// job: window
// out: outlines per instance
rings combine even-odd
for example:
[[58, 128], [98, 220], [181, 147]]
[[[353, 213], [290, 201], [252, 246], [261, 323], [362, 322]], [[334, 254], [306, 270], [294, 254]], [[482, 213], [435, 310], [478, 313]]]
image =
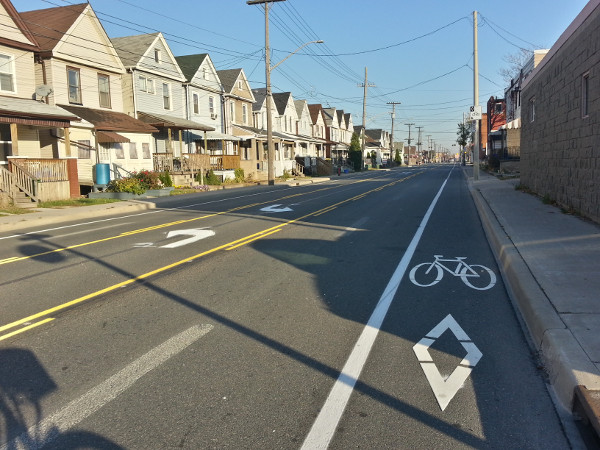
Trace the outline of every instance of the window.
[[198, 114], [199, 112], [199, 98], [198, 94], [194, 93], [193, 96], [193, 108], [194, 114]]
[[163, 83], [163, 105], [164, 109], [170, 110], [171, 108], [170, 95], [170, 88], [168, 83]]
[[582, 93], [581, 102], [582, 114], [582, 118], [585, 118], [589, 116], [589, 71], [582, 76]]
[[9, 92], [15, 92], [15, 79], [13, 57], [8, 55], [0, 54], [0, 91]]
[[91, 149], [90, 140], [77, 140], [76, 143], [78, 150], [78, 159], [90, 159], [91, 155]]
[[212, 117], [214, 114], [214, 97], [210, 96], [208, 100], [209, 100], [209, 111]]
[[113, 146], [114, 150], [115, 148], [115, 153], [116, 159], [125, 159], [123, 146], [122, 143], [114, 143]]
[[154, 60], [157, 64], [161, 64], [161, 53], [159, 49], [154, 49]]
[[242, 89], [242, 81], [240, 80], [238, 80], [238, 89]]
[[248, 124], [247, 123], [247, 106], [248, 105], [244, 104], [242, 106], [242, 120], [244, 125]]
[[204, 80], [208, 80], [208, 71], [206, 67], [205, 67], [203, 68], [202, 69], [202, 75]]
[[230, 119], [233, 124], [235, 121], [235, 105], [232, 101], [230, 104]]
[[501, 114], [503, 111], [503, 105], [501, 103], [497, 103], [493, 106], [495, 106], [495, 114]]
[[129, 158], [132, 159], [138, 159], [137, 148], [136, 143], [132, 142], [130, 142], [129, 145]]
[[150, 148], [150, 144], [148, 143], [143, 143], [142, 145], [142, 149], [143, 159], [151, 159]]
[[99, 103], [100, 107], [111, 108], [110, 87], [110, 80], [108, 75], [98, 74]]
[[67, 67], [68, 83], [68, 95], [69, 103], [82, 104], [81, 95], [80, 70], [75, 68], [71, 68]]
[[534, 122], [535, 118], [535, 97], [532, 97], [529, 101], [529, 120], [530, 122]]
[[141, 75], [139, 77], [139, 85], [140, 89], [142, 92], [146, 92], [152, 94], [154, 94], [155, 90], [154, 89], [154, 80], [151, 79]]

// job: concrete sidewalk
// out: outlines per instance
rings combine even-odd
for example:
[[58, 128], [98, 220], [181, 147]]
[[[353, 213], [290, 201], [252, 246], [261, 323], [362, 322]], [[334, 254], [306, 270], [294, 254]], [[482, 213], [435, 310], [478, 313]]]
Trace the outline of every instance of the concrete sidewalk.
[[155, 204], [151, 202], [132, 200], [103, 204], [77, 207], [55, 208], [37, 208], [31, 213], [0, 216], [0, 233], [9, 232], [24, 232], [32, 228], [47, 227], [64, 223], [71, 221], [100, 218], [116, 215], [125, 215], [143, 211], [155, 208]]
[[561, 403], [570, 410], [575, 407], [578, 413], [585, 409], [599, 435], [598, 415], [600, 403], [600, 226], [577, 217], [563, 213], [560, 208], [544, 204], [540, 198], [516, 189], [520, 179], [503, 180], [481, 171], [479, 181], [473, 181], [473, 168], [466, 166], [463, 170], [493, 251], [500, 267], [511, 298], [516, 304], [529, 331], [532, 342], [540, 353], [551, 383]]

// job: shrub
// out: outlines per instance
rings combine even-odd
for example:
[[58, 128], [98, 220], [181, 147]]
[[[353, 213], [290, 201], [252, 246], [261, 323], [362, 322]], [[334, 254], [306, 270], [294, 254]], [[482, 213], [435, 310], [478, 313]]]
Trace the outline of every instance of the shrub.
[[110, 181], [107, 187], [107, 192], [125, 192], [139, 195], [144, 193], [147, 190], [144, 185], [141, 184], [140, 180], [135, 177], [129, 177], [127, 178], [123, 178]]
[[156, 172], [150, 171], [142, 171], [133, 174], [133, 177], [137, 179], [142, 186], [147, 190], [152, 189], [160, 189], [164, 186], [160, 178], [160, 174]]
[[159, 174], [159, 178], [163, 185], [163, 186], [168, 187], [172, 187], [173, 185], [172, 179], [168, 170], [165, 170], [165, 171]]
[[221, 181], [220, 177], [217, 176], [211, 168], [207, 174], [205, 178], [205, 183], [208, 185], [221, 185]]
[[245, 181], [244, 170], [241, 168], [237, 168], [239, 169], [235, 169], [234, 176], [235, 174], [235, 181], [238, 183], [242, 183]]

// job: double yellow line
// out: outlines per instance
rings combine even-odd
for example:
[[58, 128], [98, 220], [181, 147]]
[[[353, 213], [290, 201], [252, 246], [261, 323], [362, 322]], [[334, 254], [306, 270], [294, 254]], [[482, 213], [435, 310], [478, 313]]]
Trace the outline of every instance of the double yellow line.
[[[149, 278], [153, 276], [216, 252], [221, 250], [230, 251], [281, 231], [286, 226], [298, 222], [310, 217], [315, 217], [330, 211], [345, 203], [352, 201], [409, 179], [417, 175], [418, 173], [387, 184], [305, 215], [282, 223], [275, 226], [233, 241], [164, 266], [105, 288], [80, 297], [5, 325], [0, 326], [0, 342], [13, 336], [54, 320], [50, 315], [62, 311], [86, 301], [114, 291], [118, 289]], [[146, 229], [134, 230], [140, 232], [151, 229], [162, 228], [171, 224], [166, 224]], [[26, 326], [2, 335], [4, 331], [10, 330], [22, 325]], [[182, 221], [172, 223], [183, 223], [201, 218], [196, 218]], [[224, 213], [216, 213], [209, 216], [219, 215]], [[246, 208], [245, 207], [234, 208], [234, 210]], [[32, 323], [37, 320], [43, 319], [38, 322]], [[136, 232], [128, 232], [129, 235]]]

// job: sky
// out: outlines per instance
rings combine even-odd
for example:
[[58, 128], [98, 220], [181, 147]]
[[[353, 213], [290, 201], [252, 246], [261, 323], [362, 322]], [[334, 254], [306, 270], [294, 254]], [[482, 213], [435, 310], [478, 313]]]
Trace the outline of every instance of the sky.
[[[307, 42], [323, 40], [323, 44], [314, 43], [303, 47], [273, 70], [271, 77], [273, 92], [292, 92], [292, 97], [350, 112], [355, 126], [362, 124], [365, 69], [368, 76], [366, 127], [392, 131], [391, 103], [395, 102], [394, 141], [407, 141], [410, 125], [411, 139], [416, 139], [419, 126], [424, 149], [430, 140], [438, 148], [454, 154], [458, 124], [474, 103], [473, 46], [474, 23], [473, 12], [477, 11], [479, 82], [479, 104], [485, 105], [490, 97], [503, 97], [507, 84], [500, 72], [511, 65], [505, 59], [526, 50], [550, 48], [586, 4], [588, 0], [506, 0], [499, 2], [479, 0], [284, 0], [271, 3], [269, 9], [271, 60], [272, 67]], [[208, 52], [217, 70], [243, 68], [253, 88], [265, 87], [265, 15], [263, 5], [249, 5], [243, 0], [89, 0], [110, 38], [162, 31], [175, 57]], [[11, 0], [18, 12], [79, 3], [83, 0]]]

